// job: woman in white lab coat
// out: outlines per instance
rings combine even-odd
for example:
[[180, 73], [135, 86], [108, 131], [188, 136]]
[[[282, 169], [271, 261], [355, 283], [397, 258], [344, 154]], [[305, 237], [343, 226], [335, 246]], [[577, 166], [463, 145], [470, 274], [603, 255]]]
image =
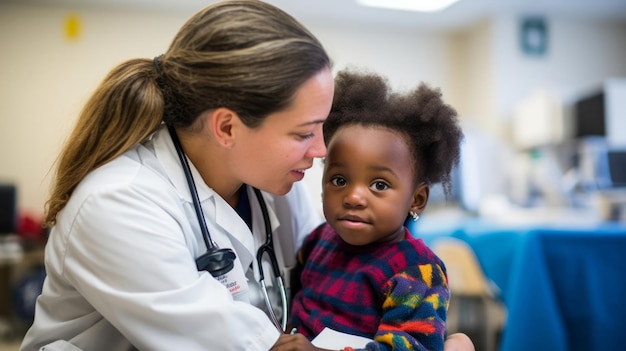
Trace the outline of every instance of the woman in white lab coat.
[[[154, 59], [137, 59], [124, 62], [111, 71], [85, 105], [76, 126], [61, 153], [44, 223], [52, 228], [45, 252], [46, 278], [41, 296], [37, 300], [34, 322], [25, 337], [20, 350], [270, 350], [281, 334], [269, 318], [261, 292], [256, 251], [266, 241], [265, 223], [271, 226], [274, 248], [282, 274], [289, 286], [289, 268], [295, 265], [293, 254], [305, 235], [321, 222], [300, 182], [315, 157], [325, 156], [321, 126], [329, 111], [334, 91], [329, 57], [315, 37], [290, 16], [272, 6], [253, 0], [214, 3], [192, 17], [179, 31], [166, 53]], [[218, 274], [205, 271], [196, 260], [208, 252], [222, 252], [232, 265]], [[277, 313], [281, 308], [271, 270], [265, 269], [266, 280]], [[266, 222], [252, 187], [260, 189], [267, 208]], [[203, 220], [195, 209], [192, 189], [196, 187]], [[447, 350], [462, 349], [463, 342], [447, 344]], [[193, 183], [190, 187], [183, 166], [187, 163]], [[200, 224], [205, 222], [211, 238], [209, 242]], [[179, 157], [175, 140], [185, 156]]]

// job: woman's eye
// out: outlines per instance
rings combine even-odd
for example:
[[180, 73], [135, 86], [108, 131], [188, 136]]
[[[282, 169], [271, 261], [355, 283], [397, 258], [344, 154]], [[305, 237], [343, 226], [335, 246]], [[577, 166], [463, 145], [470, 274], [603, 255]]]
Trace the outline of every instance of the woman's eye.
[[312, 138], [316, 135], [313, 133], [310, 133], [306, 134], [300, 134], [299, 137], [303, 140], [307, 140]]
[[330, 180], [331, 184], [332, 184], [336, 186], [344, 186], [346, 185], [346, 181], [344, 178], [340, 177], [334, 177]]
[[378, 181], [373, 184], [372, 185], [373, 190], [379, 191], [383, 191], [389, 188], [389, 186], [387, 183], [380, 181]]

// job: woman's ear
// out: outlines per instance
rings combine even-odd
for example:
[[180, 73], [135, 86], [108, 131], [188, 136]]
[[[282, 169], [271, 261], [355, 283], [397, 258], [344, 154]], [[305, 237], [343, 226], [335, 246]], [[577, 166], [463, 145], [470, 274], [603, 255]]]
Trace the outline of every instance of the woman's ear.
[[228, 108], [222, 107], [206, 112], [209, 123], [214, 137], [217, 143], [222, 146], [230, 149], [235, 143], [237, 126], [242, 123], [241, 122], [236, 113]]
[[429, 196], [430, 188], [427, 183], [421, 183], [415, 190], [413, 194], [412, 199], [410, 211], [412, 211], [419, 215], [423, 211], [427, 204]]

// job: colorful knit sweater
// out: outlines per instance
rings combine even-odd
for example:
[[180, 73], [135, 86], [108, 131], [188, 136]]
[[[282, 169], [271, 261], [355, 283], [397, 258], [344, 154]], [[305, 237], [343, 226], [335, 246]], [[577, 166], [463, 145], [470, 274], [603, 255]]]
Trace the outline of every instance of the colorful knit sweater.
[[299, 332], [312, 339], [326, 327], [345, 333], [363, 336], [375, 340], [366, 346], [366, 350], [443, 350], [446, 316], [449, 299], [447, 279], [444, 263], [420, 240], [413, 238], [407, 229], [405, 240], [393, 243], [353, 246], [344, 242], [329, 225], [324, 224], [312, 232], [305, 241], [298, 255], [301, 272], [301, 289], [294, 298], [292, 309], [292, 324], [297, 327]]

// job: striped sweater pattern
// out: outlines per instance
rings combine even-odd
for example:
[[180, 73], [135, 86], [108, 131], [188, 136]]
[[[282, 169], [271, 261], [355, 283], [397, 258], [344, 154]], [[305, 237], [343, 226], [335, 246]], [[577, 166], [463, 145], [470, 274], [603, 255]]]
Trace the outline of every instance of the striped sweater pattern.
[[416, 239], [405, 229], [405, 240], [392, 243], [379, 243], [362, 246], [353, 246], [344, 242], [328, 224], [323, 224], [308, 236], [298, 254], [301, 288], [294, 297], [291, 316], [292, 324], [311, 340], [326, 327], [345, 333], [363, 336], [374, 340], [364, 350], [443, 350], [446, 316], [449, 299], [449, 293], [444, 263], [431, 251], [421, 239]]

